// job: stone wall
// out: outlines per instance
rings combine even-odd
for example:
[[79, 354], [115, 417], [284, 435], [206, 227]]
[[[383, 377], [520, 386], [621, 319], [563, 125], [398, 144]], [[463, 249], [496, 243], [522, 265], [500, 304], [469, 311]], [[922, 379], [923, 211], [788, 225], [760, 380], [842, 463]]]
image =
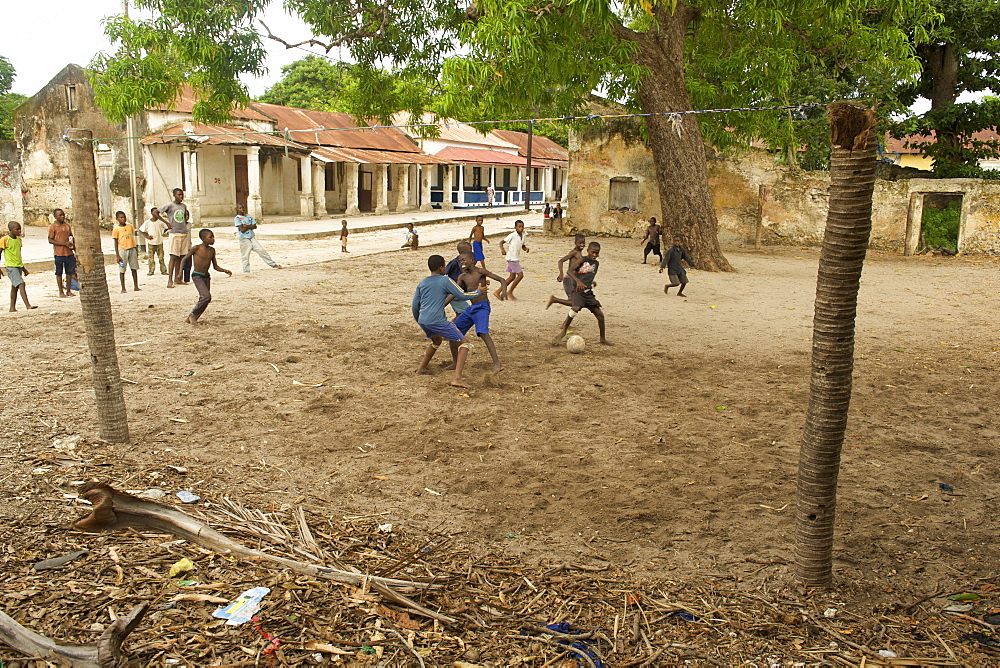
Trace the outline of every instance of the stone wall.
[[0, 236], [6, 233], [6, 223], [13, 221], [21, 222], [23, 214], [19, 157], [19, 152], [14, 141], [1, 140], [0, 145]]

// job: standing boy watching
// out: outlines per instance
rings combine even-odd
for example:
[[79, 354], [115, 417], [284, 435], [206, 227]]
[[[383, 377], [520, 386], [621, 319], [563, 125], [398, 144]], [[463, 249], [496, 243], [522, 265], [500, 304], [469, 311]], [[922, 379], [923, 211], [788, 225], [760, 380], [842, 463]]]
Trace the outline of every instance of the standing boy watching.
[[188, 208], [184, 203], [184, 191], [178, 187], [172, 190], [174, 200], [165, 206], [159, 208], [158, 215], [169, 227], [169, 249], [168, 288], [173, 288], [175, 284], [186, 285], [182, 280], [183, 258], [187, 256], [191, 246], [189, 219], [190, 215]]
[[347, 221], [342, 219], [342, 227], [340, 237], [342, 248], [342, 252], [345, 253], [350, 252], [347, 250], [348, 232]]
[[0, 251], [3, 255], [6, 274], [11, 281], [10, 300], [9, 312], [16, 312], [16, 300], [19, 292], [26, 308], [30, 310], [38, 307], [29, 304], [26, 292], [24, 277], [30, 273], [24, 266], [22, 259], [22, 243], [21, 233], [22, 229], [20, 224], [12, 221], [8, 225], [8, 234], [0, 239]]
[[192, 259], [192, 279], [200, 297], [185, 321], [194, 326], [212, 300], [211, 291], [211, 277], [209, 273], [210, 267], [231, 277], [233, 272], [218, 266], [216, 258], [216, 250], [212, 247], [215, 240], [214, 233], [209, 229], [202, 229], [199, 233], [199, 237], [202, 243], [191, 248], [183, 260]]
[[485, 270], [485, 258], [483, 242], [490, 243], [490, 240], [485, 235], [485, 231], [483, 223], [483, 216], [477, 215], [475, 219], [475, 224], [470, 232], [469, 241], [471, 242], [475, 260], [481, 263], [482, 268]]
[[684, 289], [688, 282], [687, 273], [681, 263], [682, 260], [686, 261], [689, 266], [693, 268], [695, 267], [686, 250], [683, 248], [680, 236], [673, 236], [673, 245], [662, 259], [659, 271], [661, 274], [666, 267], [668, 271], [668, 278], [670, 282], [664, 288], [664, 293], [669, 295], [669, 288], [680, 286], [677, 296], [683, 297]]
[[[71, 226], [65, 221], [65, 213], [62, 209], [53, 209], [54, 222], [48, 226], [48, 241], [53, 247], [55, 273], [58, 291], [60, 298], [75, 296], [71, 289], [73, 282], [76, 278], [76, 261], [72, 238], [73, 234]], [[62, 280], [65, 273], [65, 288]]]
[[467, 388], [470, 386], [462, 380], [462, 373], [468, 353], [472, 346], [452, 322], [448, 321], [444, 314], [445, 299], [450, 295], [456, 300], [466, 301], [480, 295], [478, 290], [467, 294], [453, 281], [444, 274], [445, 268], [444, 258], [439, 255], [432, 255], [428, 260], [428, 265], [431, 275], [421, 280], [415, 291], [411, 306], [412, 315], [430, 342], [426, 350], [416, 373], [429, 375], [428, 366], [442, 340], [448, 340], [454, 361], [454, 375], [451, 386]]
[[160, 218], [158, 208], [154, 207], [150, 210], [151, 214], [150, 219], [144, 222], [139, 231], [147, 241], [148, 252], [147, 256], [148, 262], [148, 275], [152, 276], [156, 267], [156, 260], [158, 256], [161, 275], [167, 275], [167, 268], [164, 261], [164, 235], [168, 228], [167, 224]]
[[647, 257], [651, 252], [662, 260], [660, 245], [661, 226], [657, 222], [656, 218], [651, 216], [646, 231], [646, 235], [643, 241], [646, 245], [645, 246], [643, 257], [643, 264], [647, 264]]
[[600, 343], [604, 345], [614, 345], [606, 339], [605, 318], [599, 302], [593, 292], [593, 288], [596, 284], [595, 279], [599, 267], [600, 243], [592, 242], [588, 245], [587, 253], [570, 272], [577, 290], [574, 292], [572, 309], [562, 326], [561, 331], [554, 342], [557, 346], [566, 334], [574, 318], [585, 307], [595, 315], [599, 327]]
[[250, 252], [255, 252], [272, 268], [280, 269], [283, 267], [274, 261], [256, 238], [254, 232], [257, 228], [257, 223], [253, 218], [247, 215], [245, 207], [241, 204], [237, 204], [234, 221], [237, 231], [244, 275], [248, 275], [250, 271]]
[[138, 250], [133, 226], [127, 222], [126, 214], [122, 211], [117, 211], [116, 216], [117, 224], [112, 231], [116, 255], [120, 270], [121, 293], [126, 293], [125, 280], [126, 268], [131, 269], [135, 291], [139, 291], [137, 275], [138, 271]]
[[[515, 221], [514, 231], [509, 234], [505, 239], [500, 242], [500, 251], [506, 255], [507, 265], [506, 271], [509, 275], [507, 286], [508, 299], [516, 300], [513, 291], [523, 278], [523, 271], [520, 264], [521, 252], [530, 252], [525, 243], [524, 222], [520, 219]], [[500, 297], [500, 289], [494, 291], [494, 296]]]

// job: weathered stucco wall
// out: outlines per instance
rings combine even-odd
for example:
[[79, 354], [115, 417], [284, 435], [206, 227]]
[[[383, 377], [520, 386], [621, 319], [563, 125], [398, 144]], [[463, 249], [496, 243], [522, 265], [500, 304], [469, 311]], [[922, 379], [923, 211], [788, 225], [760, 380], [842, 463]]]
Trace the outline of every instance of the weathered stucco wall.
[[[750, 149], [739, 155], [713, 158], [708, 161], [709, 180], [719, 224], [719, 240], [724, 244], [753, 244], [760, 210], [761, 240], [764, 245], [818, 245], [822, 240], [828, 209], [829, 173], [794, 170], [774, 164], [773, 156], [766, 151]], [[606, 136], [592, 131], [570, 135], [570, 176], [568, 217], [560, 228], [551, 232], [567, 234], [577, 231], [614, 236], [642, 236], [646, 229], [637, 220], [653, 214], [669, 229], [669, 212], [660, 216], [651, 152], [640, 140], [628, 140], [615, 133]], [[964, 193], [962, 224], [958, 247], [961, 252], [1000, 253], [1000, 182], [971, 179], [917, 179], [877, 180], [873, 200], [871, 247], [892, 251], [916, 251], [919, 229], [921, 193], [939, 192]], [[619, 175], [639, 180], [640, 213], [608, 212], [607, 203], [610, 180]]]
[[13, 221], [21, 222], [23, 213], [22, 208], [21, 177], [19, 161], [19, 152], [14, 141], [2, 140], [0, 144], [0, 235], [6, 234], [6, 223]]

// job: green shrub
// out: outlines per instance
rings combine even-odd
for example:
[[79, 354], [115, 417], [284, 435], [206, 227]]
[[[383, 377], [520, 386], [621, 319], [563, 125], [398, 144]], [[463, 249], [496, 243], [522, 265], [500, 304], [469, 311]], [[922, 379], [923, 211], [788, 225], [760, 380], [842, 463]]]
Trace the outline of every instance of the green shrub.
[[934, 247], [941, 247], [956, 249], [959, 235], [961, 212], [961, 202], [954, 202], [944, 209], [937, 209], [925, 208], [922, 217], [922, 232], [925, 244]]

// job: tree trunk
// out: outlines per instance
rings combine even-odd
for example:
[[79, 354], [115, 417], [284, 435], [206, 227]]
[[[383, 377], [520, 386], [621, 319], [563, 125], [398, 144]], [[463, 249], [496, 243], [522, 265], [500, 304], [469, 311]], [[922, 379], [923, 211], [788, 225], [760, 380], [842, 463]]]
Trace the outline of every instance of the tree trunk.
[[[714, 271], [734, 271], [720, 249], [718, 239], [718, 223], [708, 180], [705, 150], [696, 115], [688, 114], [675, 118], [663, 115], [649, 116], [645, 120], [655, 165], [663, 216], [663, 238], [669, 247], [671, 236], [680, 235], [691, 252], [698, 268]], [[639, 87], [638, 96], [643, 112], [650, 113], [691, 110], [691, 99], [685, 83], [683, 64], [685, 34], [689, 23], [697, 17], [698, 10], [678, 0], [675, 12], [671, 13], [661, 8], [657, 10], [658, 30], [637, 35], [638, 61], [649, 69], [649, 75]]]
[[[954, 45], [946, 43], [923, 45], [917, 51], [923, 58], [926, 64], [925, 76], [930, 77], [930, 98], [932, 111], [946, 108], [956, 103], [958, 96], [958, 63]], [[935, 140], [950, 149], [958, 149], [961, 143], [957, 131], [954, 127], [938, 127]]]
[[113, 443], [129, 442], [127, 415], [116, 351], [111, 305], [105, 270], [104, 255], [101, 246], [97, 183], [91, 130], [70, 129], [68, 133], [69, 172], [74, 216], [73, 227], [80, 287], [79, 296], [90, 355], [100, 438]]
[[797, 483], [796, 540], [795, 556], [797, 577], [807, 586], [828, 586], [832, 581], [832, 556], [838, 476], [851, 396], [856, 311], [860, 279], [871, 230], [871, 216], [876, 160], [875, 120], [872, 111], [838, 102], [828, 107], [832, 132], [831, 179], [828, 216], [819, 263], [815, 308], [810, 393], [806, 424], [800, 453]]

